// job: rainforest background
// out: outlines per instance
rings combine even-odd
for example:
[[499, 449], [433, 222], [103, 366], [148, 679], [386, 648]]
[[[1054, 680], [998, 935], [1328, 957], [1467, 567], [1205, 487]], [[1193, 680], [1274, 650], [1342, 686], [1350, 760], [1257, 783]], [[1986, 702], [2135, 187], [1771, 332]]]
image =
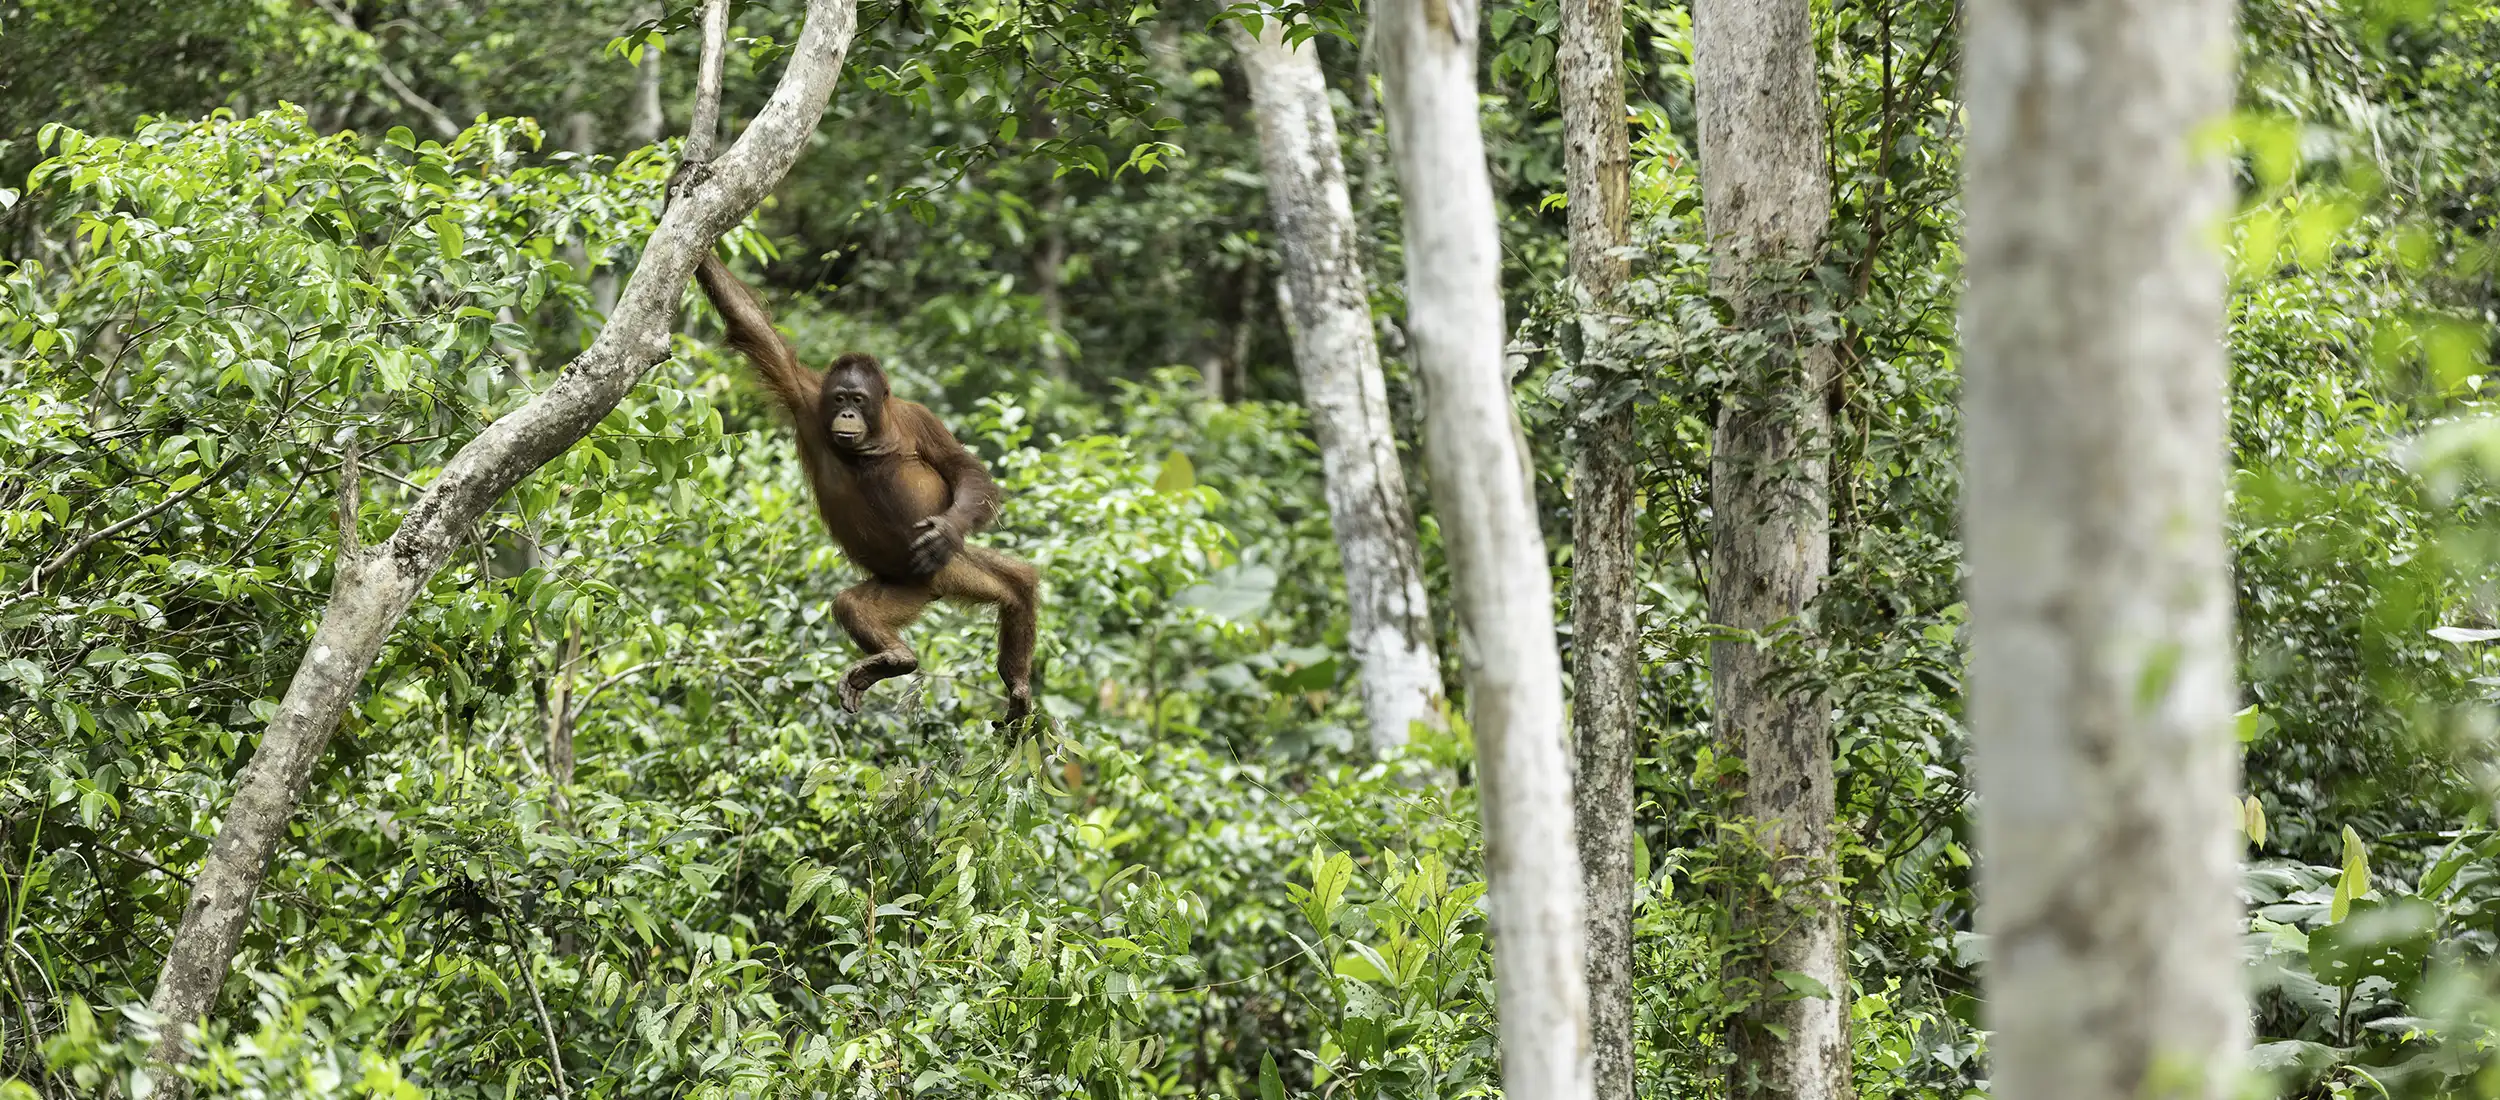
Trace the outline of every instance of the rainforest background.
[[[512, 493], [401, 623], [324, 761], [264, 890], [201, 1063], [205, 1096], [1477, 1096], [1497, 1088], [1477, 811], [1463, 705], [1387, 761], [1370, 750], [1318, 450], [1301, 405], [1248, 86], [1215, 2], [871, 0], [823, 125], [774, 199], [726, 244], [811, 364], [865, 349], [991, 464], [1011, 503], [987, 541], [1043, 566], [1042, 737], [997, 736], [987, 616], [942, 610], [915, 633], [923, 670], [845, 716], [831, 684], [853, 655], [827, 607], [852, 572], [818, 529], [786, 430], [691, 296], [671, 356], [592, 435]], [[220, 813], [330, 591], [342, 446], [362, 447], [361, 523], [378, 536], [475, 428], [543, 387], [596, 330], [653, 224], [694, 81], [688, 9], [606, 1], [0, 2], [0, 1076], [5, 1096], [132, 1095], [147, 1078], [145, 1001]], [[2500, 1094], [2493, 1011], [2500, 917], [2496, 494], [2500, 438], [2487, 424], [2500, 162], [2500, 4], [2253, 0], [2243, 4], [2232, 253], [2233, 518], [2258, 1060], [2289, 1094]], [[1832, 235], [1799, 316], [1837, 342], [1830, 582], [1781, 651], [1784, 672], [1831, 703], [1855, 1086], [1868, 1099], [1984, 1094], [1988, 1082], [1960, 680], [1957, 8], [1948, 0], [1818, 0], [1813, 9], [1831, 164]], [[1635, 1023], [1643, 1095], [1723, 1096], [1733, 1022], [1764, 989], [1725, 980], [1750, 943], [1732, 901], [1759, 868], [1731, 819], [1735, 767], [1712, 740], [1705, 612], [1711, 428], [1741, 334], [1707, 281], [1686, 9], [1636, 0], [1625, 7], [1634, 238], [1624, 335], [1636, 371], [1640, 666]], [[1567, 268], [1554, 0], [1494, 0], [1482, 31], [1482, 119], [1500, 208], [1510, 355], [1558, 592], [1568, 599], [1580, 342]], [[1398, 432], [1411, 472], [1420, 408], [1402, 334], [1400, 207], [1360, 11], [1313, 4]], [[797, 4], [736, 5], [724, 108], [730, 134], [759, 108], [797, 27]], [[1464, 701], [1448, 574], [1424, 477], [1407, 478], [1448, 695]]]

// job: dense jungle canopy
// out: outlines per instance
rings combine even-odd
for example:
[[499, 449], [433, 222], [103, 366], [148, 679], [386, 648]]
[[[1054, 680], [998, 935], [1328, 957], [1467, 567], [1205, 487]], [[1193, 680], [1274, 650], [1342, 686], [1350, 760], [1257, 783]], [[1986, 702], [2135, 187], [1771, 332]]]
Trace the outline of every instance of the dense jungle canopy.
[[[1503, 1031], [1488, 888], [1483, 655], [1520, 640], [1475, 636], [1458, 486], [1426, 466], [1438, 401], [1408, 248], [1440, 212], [1398, 175], [1396, 54], [1375, 12], [1340, 1], [862, 0], [822, 114], [755, 210], [667, 196], [699, 97], [703, 4], [678, 0], [0, 0], [0, 1097], [226, 1097], [1470, 1097], [1503, 1093]], [[1909, 1099], [1987, 1096], [2000, 1070], [1968, 675], [1975, 647], [1964, 482], [1998, 468], [1967, 452], [1964, 342], [1976, 264], [1979, 8], [2122, 21], [2168, 0], [1795, 0], [1805, 145], [1789, 142], [1815, 225], [1787, 261], [1723, 249], [1735, 148], [1782, 153], [1695, 62], [1729, 0], [1626, 0], [1617, 27], [1622, 105], [1574, 114], [1574, 0], [1484, 0], [1474, 34], [1476, 104], [1497, 228], [1502, 359], [1523, 442], [1571, 718], [1528, 747], [1577, 752], [1582, 838], [1593, 914], [1622, 909], [1620, 1025], [1597, 970], [1598, 1096]], [[2228, 357], [2226, 573], [2211, 573], [2237, 649], [2206, 654], [2232, 697], [2240, 789], [2194, 796], [2232, 830], [2250, 1064], [2281, 1096], [2500, 1095], [2500, 435], [2491, 352], [2500, 281], [2500, 4], [2472, 0], [2179, 0], [2236, 17], [2235, 105], [2197, 130], [2232, 187], [2205, 239]], [[834, 601], [864, 574], [823, 532], [790, 426], [691, 282], [615, 406], [446, 541], [273, 819], [275, 848], [180, 1061], [160, 1049], [169, 965], [218, 838], [357, 549], [391, 542], [464, 446], [544, 394], [629, 309], [637, 264], [690, 266], [710, 237], [658, 247], [663, 220], [719, 210], [720, 250], [810, 366], [863, 350], [988, 467], [1007, 503], [974, 541], [1040, 567], [1039, 724], [1002, 731], [991, 613], [944, 605], [909, 632], [919, 668], [845, 712], [838, 687], [858, 655]], [[808, 61], [799, 0], [740, 0], [729, 13], [720, 138], [766, 148], [777, 86]], [[1810, 572], [1794, 605], [1751, 619], [1725, 587], [1775, 525]], [[1583, 223], [1581, 125], [1625, 120], [1618, 244]], [[1797, 707], [1793, 760], [1733, 732], [1731, 697]], [[2074, 852], [2115, 881], [2168, 882], [2152, 842]], [[2143, 900], [2076, 877], [2055, 899], [2081, 928]], [[1621, 746], [1624, 809], [1589, 802], [1601, 745]], [[1763, 408], [1811, 426], [1800, 452], [1742, 430]], [[2187, 656], [2148, 664], [2137, 692], [2151, 713]], [[2109, 161], [2067, 174], [2080, 188], [2154, 169]], [[1793, 766], [1802, 800], [1771, 810], [1762, 780]], [[1311, 175], [1277, 158], [1292, 109]]]

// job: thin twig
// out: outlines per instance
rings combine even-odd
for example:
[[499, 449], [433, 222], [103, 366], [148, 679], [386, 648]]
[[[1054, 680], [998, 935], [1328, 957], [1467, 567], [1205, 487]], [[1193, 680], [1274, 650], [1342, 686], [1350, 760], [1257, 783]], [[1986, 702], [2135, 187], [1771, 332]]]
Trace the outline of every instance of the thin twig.
[[504, 920], [511, 947], [516, 957], [516, 964], [522, 975], [533, 1002], [549, 1050], [549, 1064], [556, 1093], [560, 1097], [569, 1100], [570, 1093], [562, 1065], [563, 1056], [555, 1028], [535, 978], [533, 961], [523, 945], [523, 939], [511, 917], [507, 913]]
[[591, 702], [605, 690], [638, 674], [658, 666], [659, 661], [646, 661], [630, 667], [600, 681], [580, 696], [566, 721], [568, 729], [576, 728]]
[[[409, 86], [381, 56], [377, 40], [373, 47], [374, 62], [383, 82], [390, 91], [407, 105], [421, 113], [444, 140], [455, 138], [461, 133], [461, 127], [439, 107]], [[373, 36], [357, 24], [351, 15], [332, 0], [314, 0], [338, 25], [371, 41]]]
[[180, 504], [237, 468], [250, 452], [242, 450], [217, 469], [193, 485], [170, 495], [156, 504], [132, 516], [92, 532], [38, 567], [28, 581], [26, 591], [31, 594], [39, 590], [43, 578], [64, 568], [79, 555], [101, 542], [120, 534], [149, 520]]
[[303, 486], [305, 479], [297, 478], [292, 480], [287, 494], [262, 522], [257, 526], [226, 560], [224, 567], [231, 567], [258, 542], [279, 519], [284, 516]]

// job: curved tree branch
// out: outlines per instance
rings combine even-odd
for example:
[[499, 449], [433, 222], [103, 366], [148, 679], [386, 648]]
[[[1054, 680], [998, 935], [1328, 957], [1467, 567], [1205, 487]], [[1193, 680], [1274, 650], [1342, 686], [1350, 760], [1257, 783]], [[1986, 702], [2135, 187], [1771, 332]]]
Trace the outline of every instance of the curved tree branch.
[[150, 1007], [166, 1022], [154, 1056], [171, 1062], [188, 1056], [183, 1030], [212, 1009], [251, 913], [253, 899], [327, 743], [395, 624], [486, 511], [512, 486], [585, 436], [653, 366], [667, 358], [677, 308], [699, 259], [782, 180], [818, 125], [856, 27], [855, 0], [810, 0], [806, 24], [778, 87], [748, 129], [698, 180], [688, 181], [662, 216], [607, 325], [546, 391], [486, 427], [454, 455], [387, 540], [365, 554], [341, 558], [332, 597], [276, 713], [261, 738], [210, 850], [159, 978]]

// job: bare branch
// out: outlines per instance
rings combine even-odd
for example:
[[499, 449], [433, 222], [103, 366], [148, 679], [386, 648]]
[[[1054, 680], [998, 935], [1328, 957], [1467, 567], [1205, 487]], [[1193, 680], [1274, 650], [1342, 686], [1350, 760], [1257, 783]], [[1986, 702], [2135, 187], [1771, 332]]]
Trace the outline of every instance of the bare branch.
[[682, 159], [689, 162], [708, 162], [716, 142], [727, 36], [728, 0], [706, 0], [703, 11], [703, 34], [695, 104]]
[[[374, 51], [375, 65], [385, 86], [404, 103], [422, 114], [439, 135], [446, 140], [457, 137], [463, 129], [449, 115], [406, 83], [381, 56], [377, 44]], [[314, 0], [334, 21], [347, 30], [371, 40], [371, 35], [357, 24], [351, 15], [332, 0]]]
[[566, 720], [567, 728], [577, 728], [580, 720], [596, 697], [608, 689], [643, 672], [658, 666], [660, 662], [651, 661], [639, 663], [605, 678], [581, 694]]
[[683, 192], [701, 183], [711, 172], [710, 158], [718, 126], [719, 103], [726, 45], [727, 17], [727, 0], [706, 0], [703, 21], [703, 38], [696, 91], [696, 102], [677, 170], [668, 182], [664, 202], [674, 203]]

